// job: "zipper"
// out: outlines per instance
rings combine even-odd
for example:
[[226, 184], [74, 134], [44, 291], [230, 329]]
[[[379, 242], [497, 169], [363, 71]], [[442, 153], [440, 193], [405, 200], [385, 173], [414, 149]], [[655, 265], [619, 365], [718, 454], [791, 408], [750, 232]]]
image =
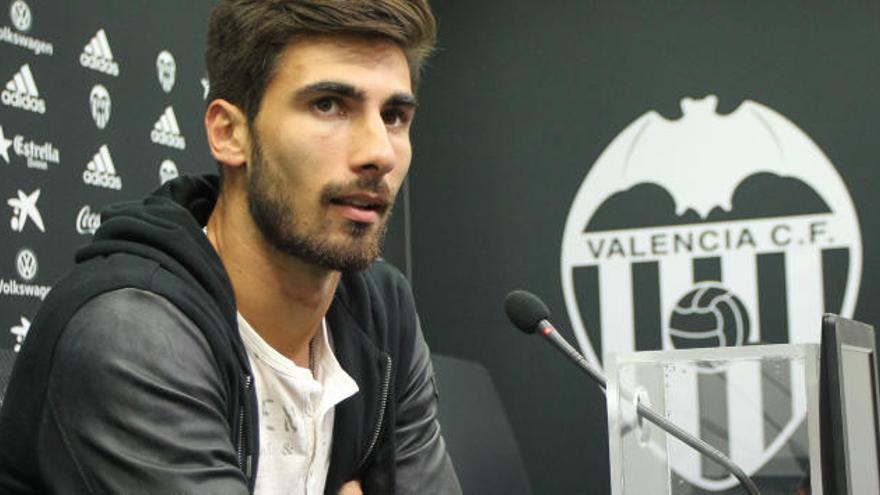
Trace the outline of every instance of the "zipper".
[[239, 413], [239, 427], [238, 432], [239, 434], [237, 450], [237, 456], [239, 468], [244, 472], [246, 478], [251, 479], [252, 457], [250, 453], [245, 454], [245, 419], [248, 399], [248, 394], [250, 390], [252, 379], [251, 375], [245, 375], [244, 380], [244, 393], [241, 402], [241, 407]]
[[378, 441], [381, 432], [388, 399], [391, 378], [392, 366], [391, 356], [386, 353], [385, 358], [386, 364], [384, 376], [383, 375], [382, 392], [380, 398], [380, 406], [378, 419], [371, 441], [365, 454], [358, 464], [358, 470], [362, 467], [372, 453]]

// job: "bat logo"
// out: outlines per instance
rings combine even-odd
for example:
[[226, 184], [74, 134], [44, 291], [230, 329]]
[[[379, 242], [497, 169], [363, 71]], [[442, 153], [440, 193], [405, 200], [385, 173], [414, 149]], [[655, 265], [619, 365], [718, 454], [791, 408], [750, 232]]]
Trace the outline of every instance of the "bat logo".
[[103, 85], [97, 84], [92, 89], [90, 93], [90, 104], [91, 114], [98, 129], [103, 129], [107, 126], [111, 113], [112, 103], [109, 91]]

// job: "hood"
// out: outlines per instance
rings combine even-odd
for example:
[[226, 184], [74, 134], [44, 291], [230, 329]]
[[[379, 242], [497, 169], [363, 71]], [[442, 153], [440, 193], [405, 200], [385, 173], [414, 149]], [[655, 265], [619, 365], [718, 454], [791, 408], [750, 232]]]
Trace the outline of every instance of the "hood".
[[231, 285], [219, 257], [202, 230], [215, 204], [219, 189], [219, 178], [214, 175], [182, 176], [168, 182], [143, 200], [118, 203], [107, 206], [101, 213], [101, 226], [95, 234], [92, 243], [79, 250], [75, 256], [76, 262], [81, 263], [96, 257], [104, 257], [119, 253], [131, 254], [152, 260], [176, 276], [200, 286], [219, 304], [227, 321], [235, 322], [235, 302]]

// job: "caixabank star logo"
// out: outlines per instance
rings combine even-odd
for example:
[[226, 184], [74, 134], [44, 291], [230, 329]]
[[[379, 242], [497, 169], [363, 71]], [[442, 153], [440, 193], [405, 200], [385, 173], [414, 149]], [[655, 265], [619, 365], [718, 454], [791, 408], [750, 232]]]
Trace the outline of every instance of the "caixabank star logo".
[[[562, 240], [561, 277], [568, 314], [581, 350], [596, 365], [615, 353], [649, 350], [729, 346], [763, 343], [819, 343], [821, 315], [827, 311], [851, 317], [857, 299], [862, 267], [862, 246], [858, 219], [847, 188], [831, 161], [801, 129], [774, 110], [748, 99], [729, 115], [718, 114], [716, 96], [682, 100], [683, 117], [672, 121], [651, 110], [626, 127], [607, 147], [589, 171], [570, 208]], [[714, 417], [712, 442], [751, 474], [757, 473], [789, 443], [806, 416], [804, 403], [793, 397], [781, 416], [740, 424], [761, 401], [765, 381], [757, 368], [754, 377], [739, 377], [754, 385], [747, 388], [756, 402], [706, 400], [696, 382], [690, 394], [674, 406], [695, 411], [690, 431], [707, 439], [704, 417]], [[727, 490], [737, 483], [735, 479], [697, 459], [697, 454], [670, 445], [672, 469], [689, 483], [708, 491]], [[798, 374], [791, 371], [792, 389], [797, 389]]]

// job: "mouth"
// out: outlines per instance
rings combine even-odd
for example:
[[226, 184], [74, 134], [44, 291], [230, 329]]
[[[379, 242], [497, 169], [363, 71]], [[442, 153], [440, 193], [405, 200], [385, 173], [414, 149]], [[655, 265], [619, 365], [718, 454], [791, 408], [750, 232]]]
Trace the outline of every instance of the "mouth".
[[378, 222], [381, 217], [387, 210], [389, 206], [389, 201], [380, 196], [373, 194], [359, 193], [334, 197], [329, 200], [330, 204], [338, 209], [343, 217], [356, 222], [363, 223], [373, 223]]

